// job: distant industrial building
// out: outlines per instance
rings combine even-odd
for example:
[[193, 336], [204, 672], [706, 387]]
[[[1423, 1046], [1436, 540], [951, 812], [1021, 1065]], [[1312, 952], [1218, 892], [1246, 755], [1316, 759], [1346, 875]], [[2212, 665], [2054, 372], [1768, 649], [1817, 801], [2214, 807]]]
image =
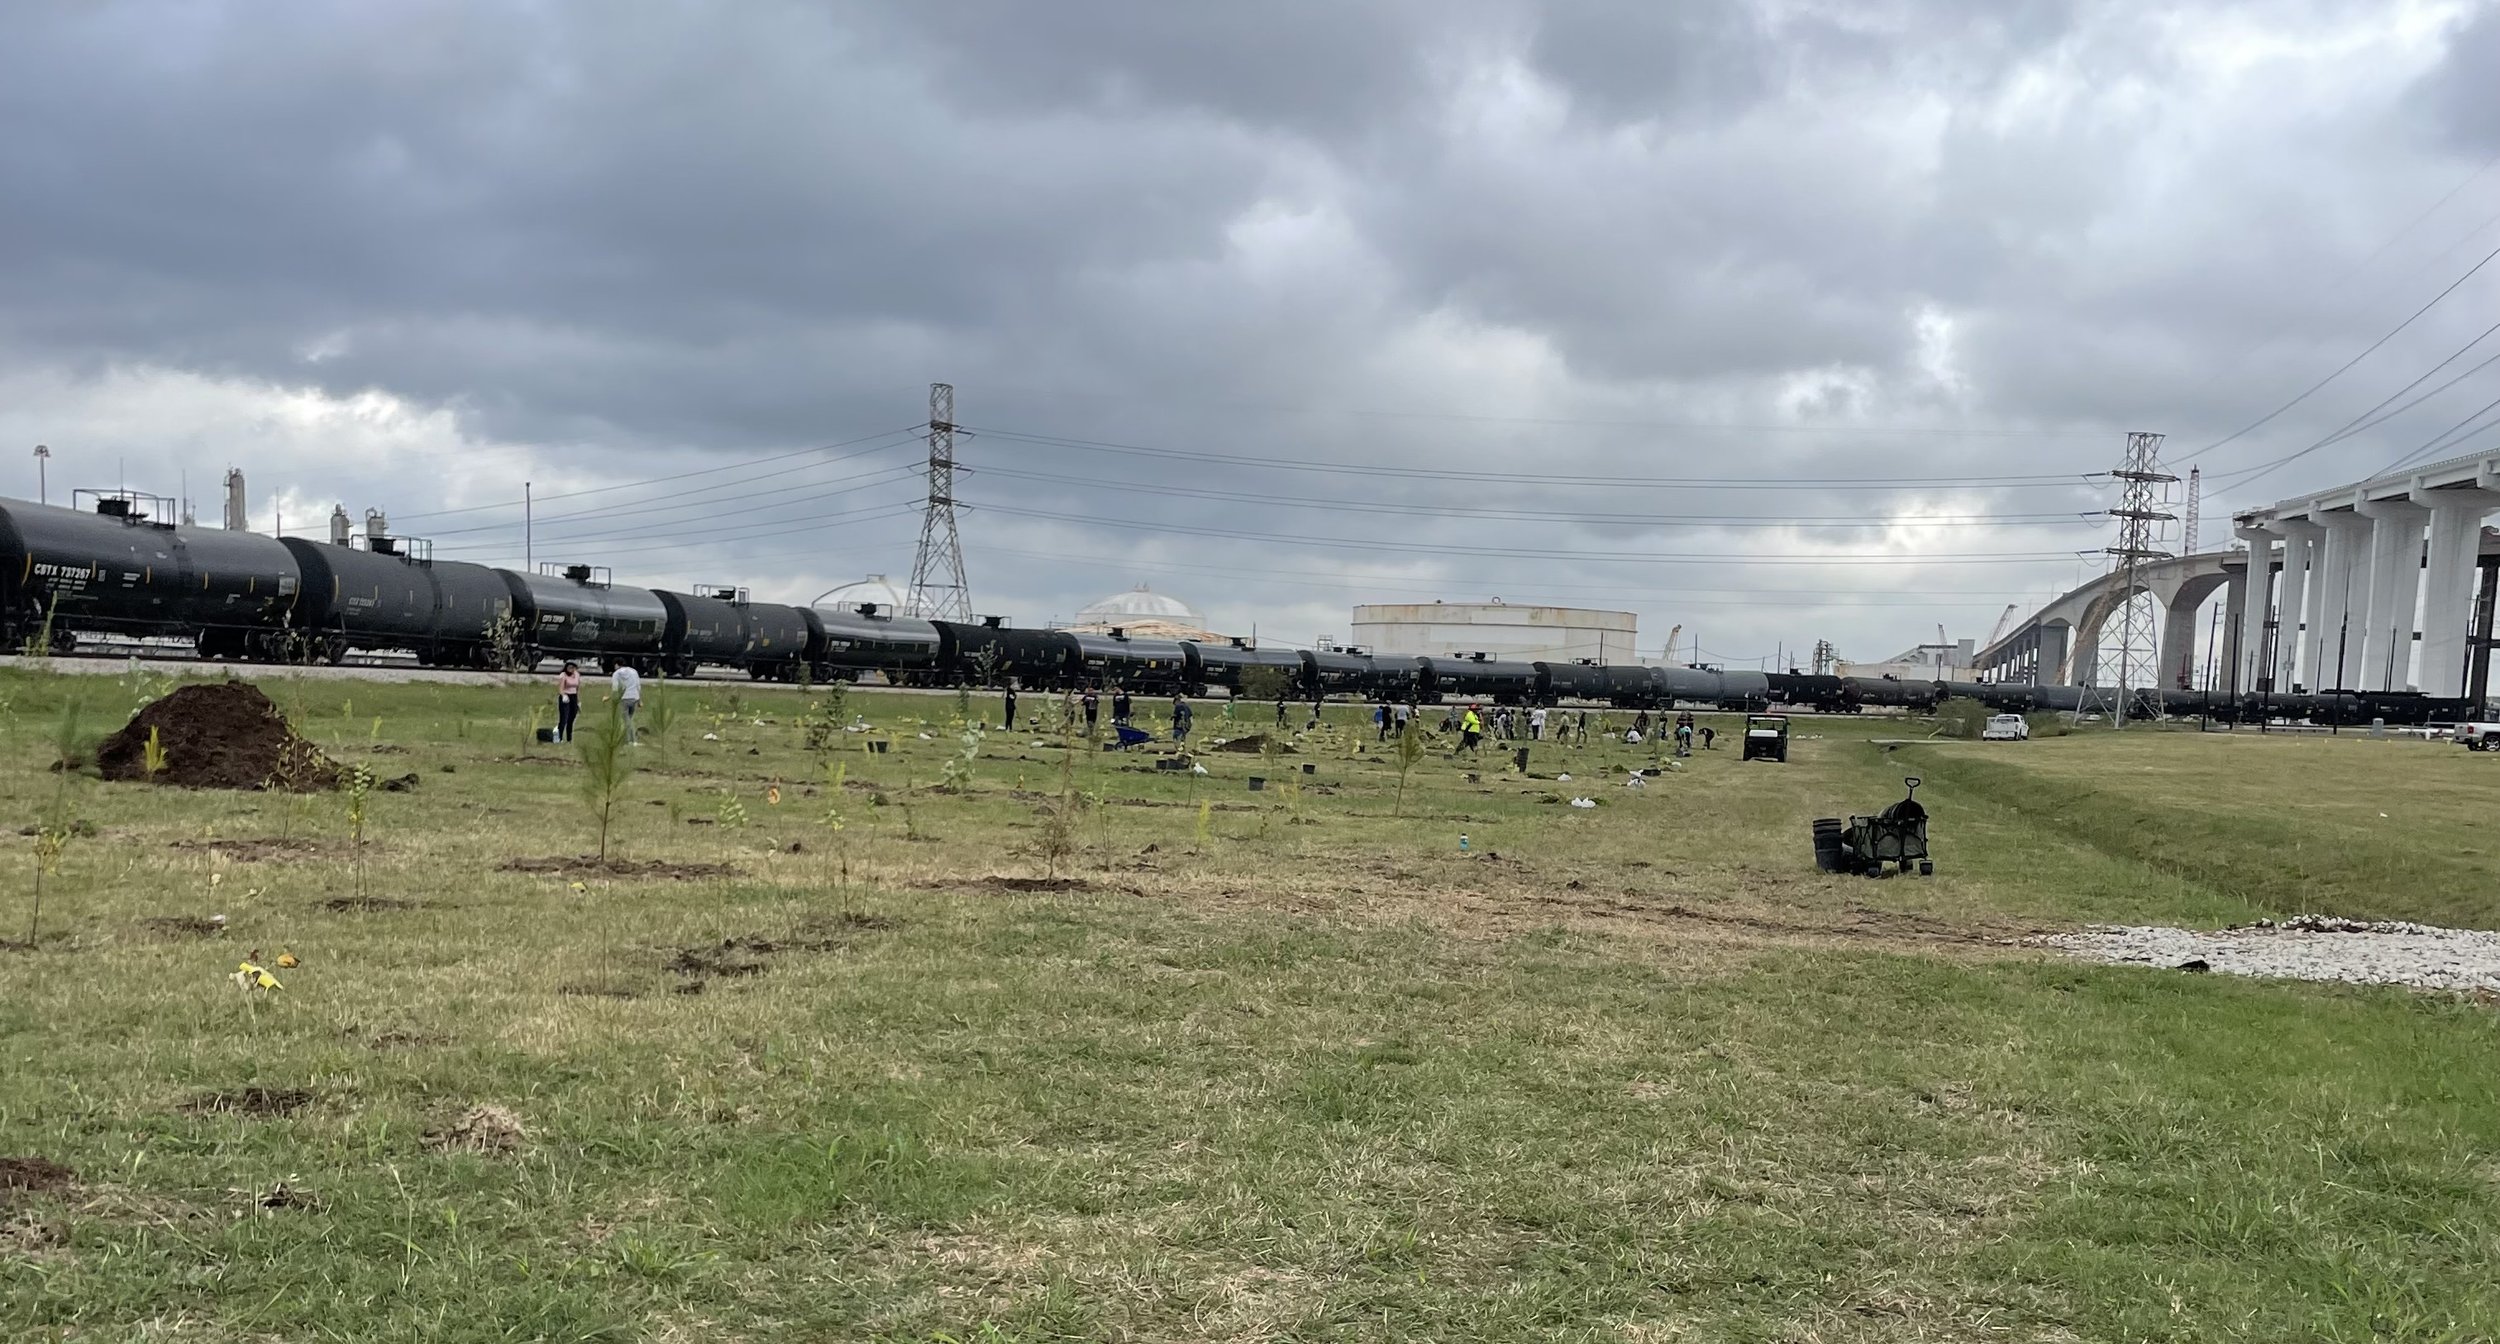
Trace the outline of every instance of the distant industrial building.
[[1611, 664], [1635, 662], [1636, 620], [1635, 613], [1506, 603], [1498, 599], [1487, 602], [1361, 605], [1352, 610], [1352, 643], [1372, 653], [1435, 656], [1477, 653], [1518, 660], [1572, 661], [1589, 660]]
[[1976, 640], [1965, 638], [1948, 643], [1923, 644], [1878, 663], [1840, 661], [1835, 666], [1835, 675], [1859, 678], [1892, 678], [1904, 681], [1975, 680]]

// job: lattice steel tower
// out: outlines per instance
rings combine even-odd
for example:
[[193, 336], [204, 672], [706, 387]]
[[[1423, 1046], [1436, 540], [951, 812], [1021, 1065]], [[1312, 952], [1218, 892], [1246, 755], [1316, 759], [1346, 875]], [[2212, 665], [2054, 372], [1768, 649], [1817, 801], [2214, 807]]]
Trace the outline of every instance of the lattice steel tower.
[[2201, 515], [2201, 466], [2192, 467], [2187, 483], [2182, 525], [2180, 554], [2192, 556], [2198, 553]]
[[2170, 553], [2157, 548], [2162, 524], [2176, 518], [2164, 507], [2168, 493], [2160, 487], [2180, 479], [2161, 470], [2157, 454], [2165, 436], [2159, 433], [2131, 432], [2123, 465], [2112, 473], [2122, 490], [2121, 503], [2108, 514], [2121, 523], [2118, 544], [2105, 549], [2113, 560], [2113, 572], [2119, 576], [2118, 694], [2112, 725], [2124, 727], [2136, 675], [2153, 668], [2158, 658], [2158, 632], [2150, 604], [2137, 601], [2140, 569], [2148, 562], [2170, 558]]
[[954, 446], [953, 385], [935, 382], [931, 385], [928, 433], [928, 490], [923, 522], [906, 599], [907, 613], [924, 618], [970, 622], [971, 607], [954, 510]]

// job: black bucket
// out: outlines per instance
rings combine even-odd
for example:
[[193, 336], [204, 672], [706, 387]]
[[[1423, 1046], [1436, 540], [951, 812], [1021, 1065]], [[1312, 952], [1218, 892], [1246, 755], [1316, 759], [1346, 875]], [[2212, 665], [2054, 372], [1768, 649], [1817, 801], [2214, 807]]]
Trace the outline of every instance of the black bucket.
[[1247, 780], [1248, 791], [1264, 791], [1266, 781], [1264, 777], [1251, 776]]
[[1307, 762], [1301, 764], [1300, 768], [1303, 775], [1315, 775], [1316, 771], [1316, 764]]
[[1844, 824], [1843, 820], [1826, 818], [1812, 821], [1812, 831], [1816, 866], [1822, 871], [1830, 873], [1844, 872], [1843, 834]]

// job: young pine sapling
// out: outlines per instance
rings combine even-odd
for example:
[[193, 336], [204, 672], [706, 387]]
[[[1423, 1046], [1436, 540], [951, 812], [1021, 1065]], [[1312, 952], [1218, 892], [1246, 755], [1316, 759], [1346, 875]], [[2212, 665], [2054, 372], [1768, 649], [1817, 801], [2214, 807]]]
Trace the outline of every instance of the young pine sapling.
[[80, 830], [70, 791], [79, 744], [80, 706], [74, 699], [66, 705], [55, 738], [55, 788], [47, 816], [39, 823], [36, 835], [33, 893], [26, 946], [31, 950], [39, 939], [44, 877], [58, 874], [60, 861], [70, 839]]
[[1419, 719], [1411, 715], [1397, 737], [1394, 759], [1398, 772], [1398, 790], [1396, 804], [1396, 815], [1403, 816], [1403, 802], [1411, 772], [1427, 752]]
[[632, 758], [627, 754], [621, 704], [612, 698], [604, 702], [604, 710], [588, 731], [577, 734], [578, 750], [585, 767], [580, 793], [596, 824], [598, 841], [597, 860], [603, 867], [607, 863], [614, 811], [623, 794], [633, 770]]

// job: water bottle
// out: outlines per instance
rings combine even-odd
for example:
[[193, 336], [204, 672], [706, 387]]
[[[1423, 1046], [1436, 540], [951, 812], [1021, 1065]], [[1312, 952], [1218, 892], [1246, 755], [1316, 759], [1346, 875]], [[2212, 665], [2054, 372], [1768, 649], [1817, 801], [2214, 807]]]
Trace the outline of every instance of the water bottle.
[[1468, 836], [1463, 832], [1459, 838], [1459, 848], [1463, 856], [1468, 853], [1470, 848]]

